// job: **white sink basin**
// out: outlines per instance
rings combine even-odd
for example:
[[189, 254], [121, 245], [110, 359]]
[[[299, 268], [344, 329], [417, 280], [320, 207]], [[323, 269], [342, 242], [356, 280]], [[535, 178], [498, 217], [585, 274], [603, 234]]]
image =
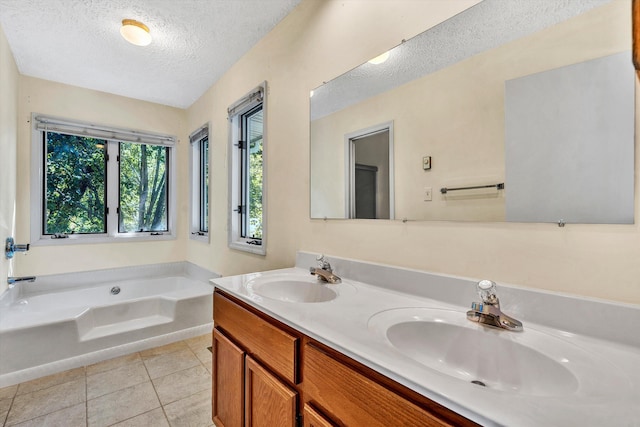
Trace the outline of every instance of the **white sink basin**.
[[319, 303], [331, 301], [335, 299], [340, 295], [346, 292], [350, 293], [355, 292], [354, 288], [347, 284], [325, 284], [318, 282], [316, 277], [309, 275], [309, 277], [298, 274], [284, 274], [280, 275], [260, 276], [249, 281], [246, 285], [248, 293], [255, 298], [256, 296], [281, 301], [293, 303]]
[[[491, 390], [533, 396], [559, 396], [576, 394], [597, 395], [625, 385], [624, 377], [616, 374], [615, 369], [603, 360], [562, 339], [528, 327], [522, 333], [486, 327], [466, 320], [465, 312], [441, 309], [419, 308], [402, 308], [378, 313], [369, 319], [369, 329], [401, 353], [426, 367], [467, 383], [479, 390]], [[608, 369], [606, 377], [597, 374]]]

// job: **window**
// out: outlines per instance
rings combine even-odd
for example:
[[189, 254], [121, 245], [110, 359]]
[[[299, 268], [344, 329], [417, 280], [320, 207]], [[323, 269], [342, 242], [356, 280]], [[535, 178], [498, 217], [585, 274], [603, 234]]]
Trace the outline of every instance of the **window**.
[[205, 125], [194, 132], [190, 135], [191, 153], [191, 228], [191, 238], [197, 240], [208, 241], [209, 221], [209, 126]]
[[266, 83], [265, 82], [228, 108], [230, 128], [230, 211], [229, 245], [233, 248], [263, 255], [266, 253], [265, 206], [265, 181], [264, 177], [266, 140], [265, 135], [265, 91]]
[[171, 197], [172, 159], [171, 151], [175, 138], [167, 136], [105, 127], [63, 120], [33, 114], [32, 196], [31, 243], [60, 242], [85, 241], [107, 241], [115, 237], [156, 238], [173, 238], [173, 201]]

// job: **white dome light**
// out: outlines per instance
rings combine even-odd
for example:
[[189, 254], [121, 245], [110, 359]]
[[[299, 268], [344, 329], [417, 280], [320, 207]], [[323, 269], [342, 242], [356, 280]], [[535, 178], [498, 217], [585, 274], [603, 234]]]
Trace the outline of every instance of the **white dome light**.
[[120, 32], [123, 38], [130, 43], [139, 46], [146, 46], [150, 44], [152, 40], [148, 27], [142, 23], [135, 20], [129, 19], [122, 19], [122, 26]]
[[368, 61], [370, 63], [376, 65], [384, 63], [389, 57], [390, 55], [389, 51], [386, 52]]

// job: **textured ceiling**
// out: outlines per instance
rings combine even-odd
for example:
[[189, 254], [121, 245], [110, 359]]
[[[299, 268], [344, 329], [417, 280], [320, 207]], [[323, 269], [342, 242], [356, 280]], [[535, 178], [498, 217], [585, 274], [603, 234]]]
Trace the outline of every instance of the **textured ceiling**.
[[346, 73], [315, 89], [311, 101], [311, 119], [315, 120], [428, 74], [446, 67], [477, 54], [525, 36], [578, 15], [613, 0], [485, 0], [391, 50], [389, 60], [379, 65], [366, 63]]
[[[167, 105], [183, 108], [190, 106], [244, 54], [252, 47], [298, 4], [299, 0], [0, 0], [0, 21], [21, 74]], [[141, 21], [149, 27], [153, 41], [148, 47], [138, 47], [125, 42], [119, 32], [121, 21], [126, 18]]]

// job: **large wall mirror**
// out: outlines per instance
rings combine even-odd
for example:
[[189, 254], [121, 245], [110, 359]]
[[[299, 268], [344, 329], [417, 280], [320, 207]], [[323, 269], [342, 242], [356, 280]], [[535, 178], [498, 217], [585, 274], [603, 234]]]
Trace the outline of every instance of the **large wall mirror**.
[[635, 74], [631, 57], [631, 0], [484, 0], [369, 62], [313, 90], [311, 98], [310, 205], [311, 218], [376, 218], [383, 219], [590, 223], [628, 224], [634, 221]]

